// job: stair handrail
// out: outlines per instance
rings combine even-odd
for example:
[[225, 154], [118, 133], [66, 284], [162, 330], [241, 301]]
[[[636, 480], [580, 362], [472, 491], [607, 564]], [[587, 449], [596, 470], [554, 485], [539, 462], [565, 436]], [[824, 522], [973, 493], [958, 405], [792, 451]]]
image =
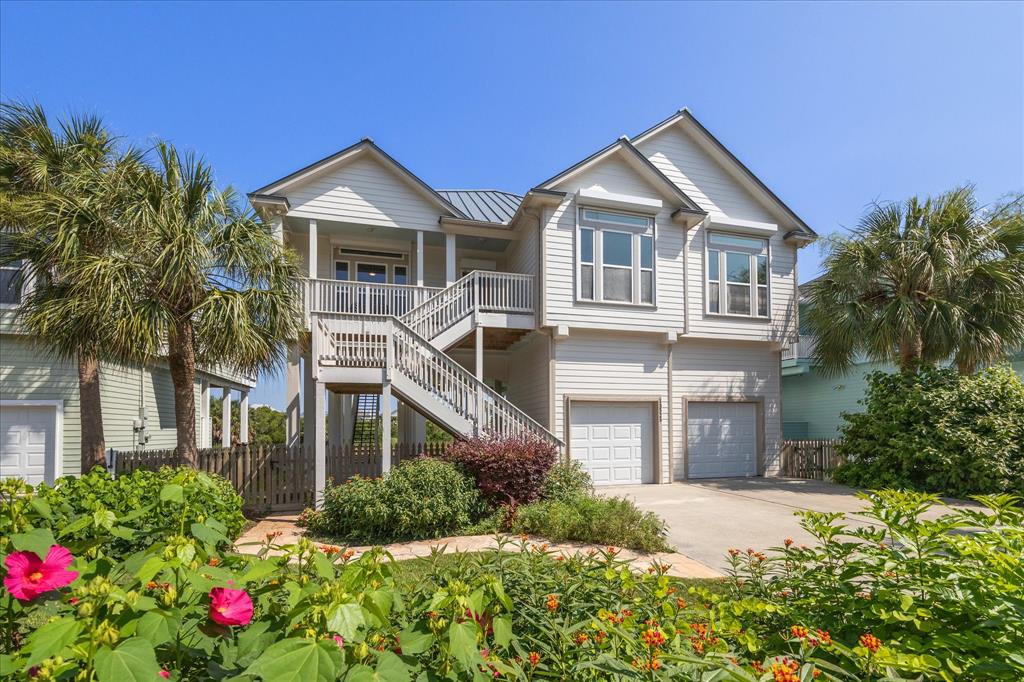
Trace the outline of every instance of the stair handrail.
[[[405, 315], [401, 316], [404, 323], [422, 336], [432, 338], [462, 319], [475, 309], [475, 300], [471, 302], [467, 300], [470, 296], [472, 291], [471, 286], [478, 272], [474, 270], [447, 287], [423, 303], [408, 311]], [[438, 323], [435, 318], [442, 314], [445, 309], [452, 306], [456, 306], [460, 303], [464, 304]]]
[[[485, 309], [493, 309], [503, 312], [528, 313], [533, 311], [533, 295], [532, 284], [534, 277], [529, 274], [474, 270], [422, 303], [400, 316], [403, 322], [423, 337], [433, 339], [470, 314]], [[506, 300], [500, 303], [495, 300], [498, 292], [504, 293]], [[445, 311], [455, 305], [454, 310]], [[519, 291], [514, 288], [518, 283]]]

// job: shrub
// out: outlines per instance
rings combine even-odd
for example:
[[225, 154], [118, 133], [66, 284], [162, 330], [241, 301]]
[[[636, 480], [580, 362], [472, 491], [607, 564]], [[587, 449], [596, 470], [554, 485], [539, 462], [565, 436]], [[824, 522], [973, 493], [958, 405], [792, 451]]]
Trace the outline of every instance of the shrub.
[[471, 479], [451, 463], [429, 458], [417, 458], [402, 463], [382, 478], [368, 479], [357, 476], [342, 484], [329, 486], [325, 493], [322, 510], [304, 515], [310, 533], [338, 538], [348, 542], [387, 542], [441, 537], [452, 534], [473, 522], [482, 511], [481, 501]]
[[569, 540], [590, 543], [621, 546], [644, 551], [663, 551], [668, 549], [664, 522], [653, 513], [640, 511], [628, 498], [609, 498], [590, 496], [578, 496], [567, 499], [537, 502], [520, 508], [515, 516], [514, 527], [518, 532], [536, 534], [556, 542]]
[[[214, 519], [224, 525], [227, 538], [232, 541], [240, 535], [246, 522], [242, 512], [243, 501], [228, 481], [220, 476], [190, 469], [165, 467], [157, 471], [139, 470], [113, 478], [104, 470], [98, 467], [80, 477], [67, 476], [55, 481], [52, 487], [41, 485], [36, 490], [37, 497], [48, 505], [52, 514], [52, 529], [67, 529], [75, 518], [91, 515], [96, 522], [111, 528], [114, 518], [127, 517], [133, 521], [134, 533], [113, 539], [110, 551], [117, 556], [125, 555], [177, 534], [194, 523]], [[83, 527], [66, 534], [66, 538], [85, 539], [95, 532], [89, 527]]]
[[555, 500], [566, 501], [593, 494], [593, 487], [590, 475], [577, 460], [570, 460], [566, 462], [561, 462], [553, 466], [548, 473], [541, 488], [541, 498], [547, 500]]
[[870, 505], [857, 516], [867, 518], [873, 525], [852, 528], [846, 515], [803, 511], [801, 526], [817, 540], [813, 547], [798, 545], [789, 540], [768, 553], [730, 550], [735, 593], [722, 603], [722, 610], [745, 620], [755, 614], [762, 628], [786, 629], [792, 624], [827, 624], [833, 639], [853, 645], [865, 631], [924, 666], [932, 668], [934, 679], [1024, 679], [1024, 614], [1019, 607], [1024, 601], [1024, 519], [1019, 498], [1007, 495], [979, 497], [988, 509], [955, 509], [926, 521], [923, 513], [938, 502], [934, 495], [899, 491], [883, 491], [862, 496]]
[[834, 480], [851, 486], [873, 488], [905, 488], [961, 497], [973, 494], [1004, 492], [1024, 494], [1024, 382], [1008, 367], [995, 367], [971, 376], [961, 376], [951, 369], [925, 369], [920, 372], [889, 374], [878, 372], [869, 374], [864, 413], [846, 414], [839, 451], [846, 461], [834, 474]]
[[521, 437], [517, 438], [476, 438], [452, 443], [446, 450], [443, 458], [460, 465], [475, 478], [477, 487], [486, 500], [493, 504], [508, 504], [514, 506], [531, 502], [539, 497], [545, 477], [557, 458], [557, 447], [550, 442], [539, 438]]

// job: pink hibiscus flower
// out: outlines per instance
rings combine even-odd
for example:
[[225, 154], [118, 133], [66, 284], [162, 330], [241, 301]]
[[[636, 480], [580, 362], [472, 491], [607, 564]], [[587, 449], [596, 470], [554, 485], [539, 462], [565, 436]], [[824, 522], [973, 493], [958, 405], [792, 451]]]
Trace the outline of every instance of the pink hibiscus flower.
[[248, 625], [253, 617], [253, 604], [247, 593], [243, 590], [224, 588], [213, 588], [209, 594], [211, 601], [209, 614], [212, 620], [223, 625]]
[[4, 561], [9, 573], [4, 579], [4, 585], [15, 598], [24, 601], [32, 600], [38, 595], [67, 585], [77, 578], [78, 572], [66, 569], [75, 558], [64, 546], [52, 545], [44, 561], [36, 553], [27, 551], [17, 551], [8, 555]]

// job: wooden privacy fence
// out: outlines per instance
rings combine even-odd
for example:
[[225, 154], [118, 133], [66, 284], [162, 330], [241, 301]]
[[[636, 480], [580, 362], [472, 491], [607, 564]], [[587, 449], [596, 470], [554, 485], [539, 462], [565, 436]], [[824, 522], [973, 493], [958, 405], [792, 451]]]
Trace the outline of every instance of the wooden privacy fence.
[[781, 454], [781, 467], [782, 475], [788, 477], [821, 480], [827, 480], [842, 461], [836, 450], [839, 440], [783, 440]]
[[[246, 510], [252, 512], [297, 511], [313, 504], [315, 479], [315, 456], [312, 447], [278, 445], [262, 446], [241, 446], [198, 450], [198, 470], [217, 474], [226, 478], [243, 498]], [[326, 477], [339, 483], [357, 474], [368, 478], [381, 475], [381, 451], [379, 445], [346, 445], [326, 447]], [[179, 466], [183, 464], [176, 449], [137, 451], [111, 451], [109, 460], [115, 475], [129, 473], [138, 469], [156, 470], [164, 466]], [[392, 448], [392, 466], [397, 466], [401, 461], [423, 454], [434, 456], [441, 454], [446, 445], [432, 443], [400, 444]]]

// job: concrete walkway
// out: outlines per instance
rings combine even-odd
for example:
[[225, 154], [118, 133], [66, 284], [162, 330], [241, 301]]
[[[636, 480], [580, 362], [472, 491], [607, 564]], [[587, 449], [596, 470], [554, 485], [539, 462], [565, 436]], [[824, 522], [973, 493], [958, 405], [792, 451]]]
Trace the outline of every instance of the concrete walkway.
[[[598, 489], [601, 495], [630, 497], [642, 510], [654, 512], [665, 520], [669, 528], [668, 542], [678, 551], [705, 565], [722, 570], [727, 567], [726, 555], [729, 548], [762, 550], [781, 545], [786, 538], [792, 538], [797, 543], [812, 544], [813, 538], [801, 528], [795, 512], [804, 509], [829, 512], [843, 512], [850, 515], [845, 523], [851, 527], [870, 525], [872, 520], [856, 514], [864, 509], [865, 503], [856, 497], [856, 489], [818, 481], [775, 478], [730, 478], [664, 485], [611, 486]], [[944, 507], [935, 506], [924, 515], [927, 519], [949, 512]], [[951, 506], [977, 506], [960, 500], [947, 500]]]
[[[398, 561], [430, 556], [434, 547], [444, 547], [447, 552], [477, 552], [497, 548], [497, 541], [494, 535], [475, 535], [391, 544], [383, 546]], [[679, 578], [722, 578], [721, 573], [685, 555], [673, 552], [645, 553], [622, 548], [618, 556], [631, 562], [637, 570], [645, 570], [655, 561], [669, 565], [668, 574]], [[266, 540], [268, 534], [281, 533], [273, 539], [276, 545], [295, 544], [302, 536], [302, 529], [296, 525], [297, 516], [289, 515], [277, 515], [262, 519], [236, 542], [236, 550], [243, 553], [255, 553]], [[593, 549], [604, 549], [604, 547], [579, 543], [547, 543], [541, 538], [530, 538], [530, 542], [546, 547], [547, 551], [570, 556]], [[339, 546], [342, 550], [351, 549], [357, 557], [373, 546]]]

